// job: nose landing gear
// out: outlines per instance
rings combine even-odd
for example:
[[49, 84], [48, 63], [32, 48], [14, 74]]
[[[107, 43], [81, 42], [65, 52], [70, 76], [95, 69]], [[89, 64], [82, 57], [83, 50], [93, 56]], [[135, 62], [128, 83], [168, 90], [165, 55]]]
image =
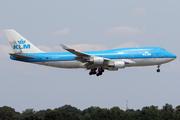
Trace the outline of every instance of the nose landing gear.
[[157, 72], [160, 72], [160, 69], [157, 69]]
[[157, 71], [159, 74], [160, 70], [159, 67], [160, 69], [160, 65], [156, 66], [158, 67]]

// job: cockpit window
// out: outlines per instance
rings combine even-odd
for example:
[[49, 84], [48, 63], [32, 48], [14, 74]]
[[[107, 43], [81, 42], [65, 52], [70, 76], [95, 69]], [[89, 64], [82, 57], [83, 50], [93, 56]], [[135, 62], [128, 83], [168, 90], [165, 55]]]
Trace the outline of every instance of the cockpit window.
[[162, 49], [160, 50], [164, 50], [166, 49]]

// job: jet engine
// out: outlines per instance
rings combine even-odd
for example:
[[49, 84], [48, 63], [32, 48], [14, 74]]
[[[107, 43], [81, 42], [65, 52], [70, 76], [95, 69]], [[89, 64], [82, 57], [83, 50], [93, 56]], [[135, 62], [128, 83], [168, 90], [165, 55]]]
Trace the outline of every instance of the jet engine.
[[104, 58], [102, 57], [94, 57], [93, 60], [94, 65], [95, 64], [102, 65], [104, 62]]
[[118, 61], [114, 62], [114, 67], [117, 68], [124, 68], [125, 67], [125, 63], [122, 61]]

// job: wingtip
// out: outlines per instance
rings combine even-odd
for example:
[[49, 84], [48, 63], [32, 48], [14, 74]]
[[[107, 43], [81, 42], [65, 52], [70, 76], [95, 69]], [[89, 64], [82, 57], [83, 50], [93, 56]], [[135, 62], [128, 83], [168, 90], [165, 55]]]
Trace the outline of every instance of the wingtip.
[[61, 44], [60, 45], [62, 48], [66, 45]]
[[68, 49], [68, 47], [63, 44], [60, 44], [60, 46], [64, 49]]

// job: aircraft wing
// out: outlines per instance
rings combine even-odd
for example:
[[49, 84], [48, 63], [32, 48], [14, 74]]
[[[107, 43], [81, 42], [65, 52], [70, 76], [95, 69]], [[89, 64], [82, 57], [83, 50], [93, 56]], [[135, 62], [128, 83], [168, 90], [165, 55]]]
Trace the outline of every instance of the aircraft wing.
[[[93, 58], [98, 57], [96, 56], [95, 56], [81, 52], [77, 50], [69, 48], [66, 46], [62, 44], [60, 44], [62, 48], [69, 52], [71, 52], [71, 53], [76, 55], [78, 57], [75, 57], [75, 59], [84, 63], [87, 62], [92, 62]], [[105, 58], [104, 59], [105, 61], [109, 61], [109, 59]]]
[[[113, 62], [109, 59], [107, 58], [99, 57], [88, 54], [78, 51], [74, 49], [69, 48], [66, 46], [62, 44], [60, 44], [62, 48], [68, 51], [68, 52], [72, 52], [71, 53], [76, 55], [78, 57], [75, 57], [75, 59], [83, 63], [87, 63], [84, 65], [88, 65], [87, 66], [91, 64], [92, 65], [93, 64], [93, 60], [96, 58], [103, 58], [105, 62], [109, 64], [110, 67], [112, 63], [113, 66], [114, 62]], [[124, 61], [126, 60], [122, 60], [125, 64], [136, 63], [134, 61], [128, 60]]]
[[69, 48], [66, 46], [62, 44], [60, 44], [62, 48], [72, 53], [73, 54], [74, 54], [81, 57], [81, 56], [90, 57], [91, 55], [84, 53], [81, 52], [73, 49]]

